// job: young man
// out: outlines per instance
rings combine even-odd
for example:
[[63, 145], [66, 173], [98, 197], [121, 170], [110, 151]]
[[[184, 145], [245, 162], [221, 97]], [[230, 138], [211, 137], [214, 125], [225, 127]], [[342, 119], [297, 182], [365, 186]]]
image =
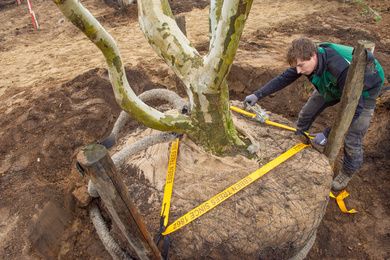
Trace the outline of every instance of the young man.
[[[293, 41], [287, 52], [287, 60], [291, 67], [284, 72], [273, 79], [260, 89], [245, 98], [244, 102], [253, 105], [258, 101], [267, 96], [284, 88], [292, 83], [303, 74], [312, 82], [316, 89], [300, 112], [297, 120], [295, 123], [299, 129], [306, 131], [309, 129], [316, 118], [324, 109], [339, 102], [345, 83], [352, 55], [353, 48], [345, 46], [333, 44], [316, 44], [311, 40], [307, 38], [300, 38]], [[332, 190], [340, 190], [344, 189], [363, 162], [362, 139], [366, 133], [373, 115], [377, 97], [384, 82], [384, 74], [382, 69], [375, 59], [372, 53], [367, 50], [367, 64], [364, 76], [364, 86], [362, 95], [359, 100], [352, 122], [345, 137], [344, 144], [344, 153], [343, 166], [340, 172], [333, 181], [332, 186]], [[322, 133], [317, 134], [313, 141], [315, 144], [325, 146], [331, 128], [328, 128]]]

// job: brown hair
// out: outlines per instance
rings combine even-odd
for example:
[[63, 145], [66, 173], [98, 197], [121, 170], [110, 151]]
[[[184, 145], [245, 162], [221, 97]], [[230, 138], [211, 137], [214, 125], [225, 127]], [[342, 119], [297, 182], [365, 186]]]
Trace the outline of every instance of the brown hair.
[[296, 39], [291, 43], [291, 44], [287, 52], [286, 58], [288, 63], [292, 66], [296, 66], [297, 59], [308, 60], [313, 56], [313, 54], [318, 52], [318, 46], [311, 39], [303, 37]]

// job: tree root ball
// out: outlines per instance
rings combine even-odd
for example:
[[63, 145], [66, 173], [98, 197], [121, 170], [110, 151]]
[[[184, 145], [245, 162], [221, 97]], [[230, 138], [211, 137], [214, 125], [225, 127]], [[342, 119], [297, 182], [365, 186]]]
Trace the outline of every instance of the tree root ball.
[[[314, 236], [327, 207], [333, 172], [326, 157], [310, 147], [307, 147], [271, 170], [266, 174], [203, 215], [172, 233], [170, 259], [203, 259], [207, 258], [218, 259], [290, 259], [299, 253]], [[237, 129], [260, 148], [250, 160], [242, 155], [219, 157], [208, 154], [184, 137], [180, 139], [169, 218], [169, 225], [190, 211], [244, 178], [299, 143], [299, 138], [291, 131], [261, 123], [240, 114], [232, 112]], [[148, 229], [153, 237], [157, 235], [169, 158], [170, 143], [162, 143], [150, 147], [144, 151], [128, 159], [121, 171], [128, 186], [133, 200], [138, 207]], [[131, 143], [151, 133], [151, 129], [143, 130], [139, 129], [130, 133], [122, 133], [122, 138]], [[294, 127], [292, 123], [277, 115], [268, 112], [271, 121]], [[137, 168], [136, 174], [125, 170]], [[163, 252], [161, 243], [158, 248]]]

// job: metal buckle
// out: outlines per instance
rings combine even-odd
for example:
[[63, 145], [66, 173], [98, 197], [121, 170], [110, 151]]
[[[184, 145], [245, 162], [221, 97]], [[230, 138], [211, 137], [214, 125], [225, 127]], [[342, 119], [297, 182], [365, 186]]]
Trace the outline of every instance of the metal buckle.
[[255, 106], [251, 106], [250, 104], [246, 103], [249, 107], [256, 115], [256, 120], [262, 122], [260, 123], [264, 123], [268, 120], [269, 116], [262, 110], [258, 104], [255, 104]]

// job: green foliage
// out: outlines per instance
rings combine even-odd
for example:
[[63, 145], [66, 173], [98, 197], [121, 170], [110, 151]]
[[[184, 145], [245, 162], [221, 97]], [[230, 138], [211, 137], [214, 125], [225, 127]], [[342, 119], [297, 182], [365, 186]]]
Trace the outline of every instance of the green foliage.
[[367, 3], [359, 1], [355, 1], [352, 3], [357, 4], [367, 5], [366, 6], [367, 7], [363, 7], [361, 12], [360, 13], [361, 16], [364, 17], [374, 16], [374, 21], [377, 22], [383, 19], [379, 16], [379, 13], [383, 11], [383, 10], [380, 5], [380, 7], [379, 10], [376, 11], [372, 9], [372, 8], [368, 6]]
[[352, 4], [363, 5], [367, 6], [365, 7], [363, 7], [359, 14], [363, 17], [368, 17], [372, 15], [373, 13], [374, 18], [373, 18], [375, 22], [382, 20], [378, 13], [382, 12], [383, 10], [381, 6], [380, 5], [379, 10], [376, 11], [369, 7], [367, 3], [362, 1], [358, 1], [358, 0], [355, 1], [339, 0], [343, 3], [348, 2]]
[[369, 15], [369, 10], [366, 8], [362, 8], [362, 11], [360, 13], [363, 17], [367, 15], [368, 13]]

